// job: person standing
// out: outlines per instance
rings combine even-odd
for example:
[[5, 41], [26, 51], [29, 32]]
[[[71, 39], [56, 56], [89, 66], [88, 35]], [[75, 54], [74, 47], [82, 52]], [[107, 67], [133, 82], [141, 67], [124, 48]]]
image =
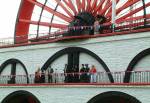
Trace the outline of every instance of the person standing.
[[96, 18], [94, 24], [94, 34], [99, 34], [100, 25], [99, 20], [96, 16]]
[[97, 79], [96, 81], [96, 76], [97, 72], [96, 68], [93, 64], [90, 70], [90, 74], [91, 76], [90, 80], [92, 84], [93, 82], [96, 83]]
[[65, 77], [64, 82], [68, 82], [68, 78], [67, 71], [68, 64], [65, 64], [64, 70], [62, 71], [64, 71], [64, 75]]
[[56, 68], [55, 70], [55, 83], [59, 82], [58, 81], [58, 72]]
[[80, 82], [85, 82], [85, 68], [83, 63], [82, 66], [80, 70]]
[[52, 67], [50, 66], [49, 65], [48, 72], [48, 81], [49, 83], [53, 83], [53, 75], [54, 71]]
[[41, 70], [41, 83], [45, 83], [45, 71], [43, 70]]
[[38, 70], [35, 72], [35, 76], [34, 81], [36, 83], [40, 83], [40, 79], [41, 77], [40, 72], [40, 68], [38, 66]]
[[89, 64], [85, 64], [85, 68], [86, 78], [86, 82], [90, 82], [90, 77], [89, 70], [90, 72]]
[[79, 69], [77, 65], [74, 65], [73, 68], [73, 82], [75, 83], [79, 82]]

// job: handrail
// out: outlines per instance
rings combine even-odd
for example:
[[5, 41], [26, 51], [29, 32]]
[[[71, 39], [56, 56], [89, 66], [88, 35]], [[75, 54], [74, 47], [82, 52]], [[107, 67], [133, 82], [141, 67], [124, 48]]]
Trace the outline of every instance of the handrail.
[[[64, 73], [55, 73], [57, 72], [52, 73], [40, 74], [40, 73], [36, 75], [35, 74], [23, 75], [0, 75], [0, 84], [33, 84], [50, 83], [54, 84], [73, 83], [89, 83], [106, 84], [110, 84], [114, 83], [123, 84], [127, 84], [124, 81], [125, 76], [129, 76], [129, 83], [134, 84], [134, 83], [143, 84], [150, 84], [150, 71], [125, 71], [127, 72], [121, 71], [123, 72], [120, 71], [116, 72], [102, 72], [92, 73], [88, 72]], [[108, 74], [111, 74], [114, 80], [114, 82], [110, 82]], [[128, 75], [129, 73], [130, 75], [130, 76]]]
[[[63, 34], [70, 31], [71, 30], [75, 30], [73, 31], [80, 30], [91, 30], [95, 27], [93, 26], [76, 26], [74, 27], [68, 27], [68, 28], [57, 31], [50, 34], [48, 33], [42, 33], [40, 34], [41, 36], [37, 38], [36, 35], [37, 34], [31, 34], [19, 36], [16, 36], [15, 38], [20, 39], [21, 39], [21, 40], [20, 44], [25, 42], [30, 44], [34, 39], [37, 43], [40, 39], [41, 41], [44, 40], [54, 40], [59, 38], [63, 38]], [[150, 28], [150, 19], [147, 18], [147, 25], [148, 26], [144, 27], [144, 18], [140, 19], [131, 21], [130, 19], [124, 22], [120, 22], [116, 24], [114, 33], [116, 33], [124, 31], [129, 31], [129, 33], [132, 33], [132, 30], [138, 30], [144, 28]], [[9, 37], [11, 38], [4, 38], [0, 39], [0, 47], [6, 46], [15, 45], [14, 43], [14, 37]], [[101, 29], [102, 27], [107, 29], [106, 30], [104, 29], [103, 33], [106, 34], [112, 33], [111, 23], [106, 23], [108, 24], [104, 24], [100, 25]], [[28, 37], [28, 40], [25, 38]], [[92, 38], [92, 35], [91, 36]], [[69, 36], [68, 37], [69, 39]]]

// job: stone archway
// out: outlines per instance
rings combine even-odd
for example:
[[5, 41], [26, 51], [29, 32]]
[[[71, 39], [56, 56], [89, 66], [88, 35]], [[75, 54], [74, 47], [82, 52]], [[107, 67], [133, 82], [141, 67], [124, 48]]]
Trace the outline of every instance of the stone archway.
[[108, 91], [110, 92], [105, 92], [97, 95], [87, 102], [88, 103], [141, 103], [139, 100], [132, 96], [128, 94], [122, 92], [114, 91]]
[[20, 91], [16, 91], [10, 94], [3, 99], [1, 103], [41, 103], [33, 94], [27, 91], [21, 90]]
[[125, 83], [129, 83], [130, 82], [130, 78], [132, 73], [131, 73], [135, 68], [136, 65], [145, 57], [149, 55], [150, 55], [150, 48], [149, 48], [145, 50], [144, 50], [138, 54], [132, 59], [127, 68], [126, 71], [125, 75], [124, 80]]
[[[9, 75], [18, 75], [16, 73], [17, 65], [20, 65], [22, 69], [22, 72], [23, 70], [25, 74], [23, 74], [27, 76], [25, 78], [27, 79], [24, 79], [24, 83], [29, 83], [28, 72], [24, 64], [22, 64], [24, 63], [19, 60], [14, 58], [10, 58], [12, 59], [9, 59], [2, 63], [2, 65], [0, 67], [0, 75], [4, 75], [2, 74], [5, 69], [7, 69], [7, 66], [10, 65], [11, 66], [10, 69], [11, 67], [10, 74], [6, 74]], [[11, 80], [7, 81], [9, 82], [7, 83], [14, 84], [16, 83], [15, 79], [16, 77], [15, 76], [9, 79]]]
[[114, 81], [112, 74], [111, 74], [109, 69], [103, 60], [97, 55], [91, 51], [87, 49], [79, 47], [69, 47], [64, 49], [63, 49], [57, 52], [49, 58], [46, 62], [42, 67], [43, 70], [46, 70], [49, 66], [50, 65], [57, 59], [63, 55], [67, 54], [68, 56], [68, 63], [72, 65], [69, 65], [69, 68], [72, 68], [73, 64], [78, 65], [79, 65], [79, 59], [80, 53], [84, 53], [89, 55], [94, 58], [94, 59], [98, 61], [99, 64], [101, 64], [105, 71], [105, 73], [106, 71], [110, 82], [113, 83]]

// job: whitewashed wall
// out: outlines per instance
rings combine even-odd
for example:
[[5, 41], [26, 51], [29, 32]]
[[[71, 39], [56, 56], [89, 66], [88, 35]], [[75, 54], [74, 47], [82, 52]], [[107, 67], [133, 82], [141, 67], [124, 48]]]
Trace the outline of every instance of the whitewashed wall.
[[[47, 60], [54, 54], [58, 51], [68, 47], [80, 47], [85, 48], [93, 52], [99, 56], [106, 64], [111, 71], [125, 71], [128, 65], [135, 56], [142, 51], [148, 48], [150, 48], [150, 33], [148, 32], [143, 32], [145, 33], [140, 33], [125, 35], [116, 36], [104, 37], [94, 38], [83, 40], [84, 39], [72, 41], [60, 42], [46, 44], [34, 45], [26, 46], [11, 48], [6, 48], [0, 49], [0, 64], [1, 64], [5, 61], [11, 58], [15, 58], [18, 59], [24, 63], [29, 73], [34, 73], [38, 66], [42, 67]], [[98, 67], [96, 68], [102, 68], [98, 71], [104, 71], [100, 64], [98, 64], [95, 60], [83, 53], [81, 56], [82, 58], [80, 64], [85, 63], [91, 64], [96, 63], [94, 64]], [[139, 62], [141, 63], [135, 68], [142, 68], [142, 70], [146, 70], [150, 67], [150, 63], [148, 63], [150, 60], [150, 56], [149, 56]], [[66, 56], [63, 56], [53, 64], [51, 65], [58, 65], [55, 67], [60, 69], [60, 71], [64, 68], [64, 64], [68, 61]]]
[[78, 86], [72, 87], [69, 86], [55, 87], [44, 86], [44, 87], [9, 87], [0, 87], [1, 94], [0, 95], [0, 101], [1, 101], [7, 96], [11, 93], [15, 92], [13, 91], [23, 90], [27, 91], [31, 93], [38, 98], [41, 103], [86, 103], [91, 99], [97, 95], [104, 92], [113, 91], [118, 91], [129, 94], [130, 95], [134, 97], [143, 103], [150, 103], [150, 88], [148, 87], [128, 87], [109, 86], [103, 87], [104, 86], [99, 87], [95, 86], [91, 87], [87, 86], [83, 87]]

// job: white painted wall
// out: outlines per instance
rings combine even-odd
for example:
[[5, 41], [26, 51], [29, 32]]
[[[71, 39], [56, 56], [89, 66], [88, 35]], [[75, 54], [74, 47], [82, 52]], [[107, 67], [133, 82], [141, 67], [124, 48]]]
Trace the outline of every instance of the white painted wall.
[[[44, 64], [52, 55], [61, 50], [68, 47], [80, 47], [85, 48], [93, 52], [99, 56], [106, 64], [110, 70], [111, 71], [125, 71], [128, 65], [135, 56], [142, 51], [148, 48], [150, 48], [150, 33], [148, 32], [142, 32], [144, 33], [139, 33], [126, 35], [103, 37], [89, 39], [83, 40], [84, 39], [73, 41], [59, 42], [46, 44], [36, 45], [25, 46], [12, 48], [6, 48], [0, 49], [0, 64], [1, 64], [5, 61], [11, 58], [15, 58], [18, 59], [24, 63], [29, 73], [32, 74], [37, 70], [38, 66], [42, 67]], [[82, 53], [81, 56], [80, 64], [85, 63], [91, 64], [95, 64], [97, 68], [102, 68], [97, 70], [101, 71], [104, 71], [100, 64], [99, 64], [92, 58], [86, 54]], [[64, 68], [64, 65], [67, 61], [67, 56], [64, 55], [52, 65], [54, 68], [58, 68], [59, 70], [57, 71], [62, 71], [62, 68]], [[144, 59], [141, 60], [139, 66], [138, 64], [136, 68], [142, 68], [142, 70], [147, 70], [150, 66], [149, 62], [150, 58], [150, 56], [149, 56]]]
[[[106, 64], [109, 67], [110, 71], [125, 71], [128, 65], [135, 56], [142, 51], [148, 48], [150, 48], [150, 34], [149, 32], [145, 32], [143, 33], [138, 33], [134, 34], [117, 36], [103, 37], [96, 38], [84, 40], [80, 40], [71, 42], [66, 42], [60, 43], [62, 42], [37, 45], [25, 46], [13, 48], [8, 48], [0, 49], [0, 64], [1, 64], [5, 61], [11, 58], [15, 58], [21, 60], [25, 65], [26, 66], [29, 73], [32, 74], [34, 73], [38, 66], [42, 67], [47, 60], [54, 54], [58, 51], [68, 47], [80, 47], [85, 48], [93, 52], [99, 56]], [[34, 88], [28, 87], [0, 87], [1, 94], [0, 95], [0, 100], [4, 99], [7, 95], [15, 91], [20, 90], [26, 90], [32, 93], [43, 103], [50, 103], [49, 100], [52, 103], [64, 103], [61, 101], [65, 101], [65, 103], [70, 103], [74, 100], [74, 103], [85, 103], [91, 98], [100, 93], [107, 91], [121, 91], [129, 94], [136, 97], [138, 99], [143, 103], [150, 103], [150, 91], [149, 87], [144, 86], [142, 87], [137, 88], [133, 87], [128, 88], [124, 87], [110, 87], [92, 88], [88, 88], [84, 87], [80, 88], [73, 87], [75, 88], [59, 88], [61, 87], [55, 88], [50, 88], [48, 86], [44, 87]], [[89, 64], [95, 64], [99, 71], [104, 71], [100, 64], [99, 65], [96, 61], [86, 54], [82, 53], [80, 58], [83, 58], [80, 60], [80, 64], [89, 62]], [[146, 56], [148, 57], [143, 58], [136, 67], [136, 70], [149, 70], [150, 65], [149, 60], [150, 60], [150, 56]], [[59, 68], [60, 72], [64, 66], [62, 66], [66, 63], [67, 59], [67, 57], [68, 56], [64, 55], [51, 66], [58, 68]], [[18, 68], [21, 66], [17, 66], [17, 71], [20, 72]], [[6, 70], [3, 74], [7, 74]], [[9, 66], [6, 68], [10, 68]]]
[[147, 88], [140, 86], [142, 87], [135, 87], [137, 88], [130, 86], [132, 87], [107, 86], [77, 86], [73, 87], [69, 86], [59, 86], [53, 87], [46, 86], [42, 87], [12, 87], [0, 87], [1, 94], [0, 95], [0, 101], [2, 101], [6, 96], [15, 91], [22, 90], [23, 90], [27, 91], [31, 93], [37, 97], [41, 103], [87, 103], [90, 99], [99, 94], [104, 92], [113, 91], [119, 91], [125, 93], [126, 93], [137, 98], [142, 103], [150, 103], [150, 96], [149, 98], [150, 92], [150, 87], [145, 87]]
[[83, 53], [81, 53], [80, 56], [80, 67], [81, 69], [81, 65], [84, 64], [89, 64], [90, 69], [93, 64], [96, 68], [98, 70], [96, 71], [103, 72], [105, 71], [101, 64], [99, 64], [99, 62], [91, 56], [87, 54]]
[[149, 70], [150, 72], [150, 55], [149, 55], [145, 57], [140, 61], [139, 62], [135, 67], [135, 71], [140, 71]]

